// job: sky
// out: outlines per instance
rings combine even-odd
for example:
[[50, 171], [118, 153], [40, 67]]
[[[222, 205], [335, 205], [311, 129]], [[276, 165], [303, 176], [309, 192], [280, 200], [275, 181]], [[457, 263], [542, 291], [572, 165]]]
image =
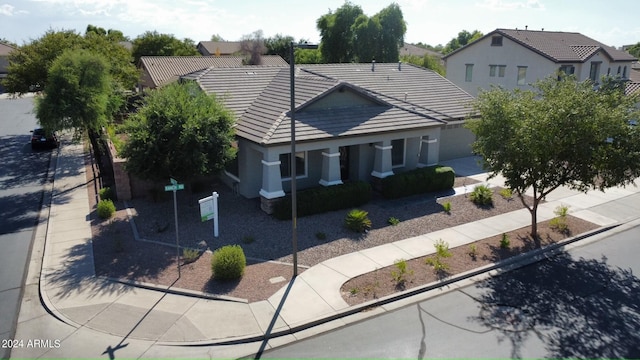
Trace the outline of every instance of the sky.
[[[40, 37], [48, 30], [73, 30], [83, 34], [88, 24], [110, 29], [119, 30], [132, 39], [148, 31], [171, 34], [181, 39], [188, 38], [196, 42], [210, 40], [214, 33], [231, 42], [261, 29], [265, 38], [281, 34], [316, 43], [320, 41], [320, 35], [316, 27], [317, 18], [345, 4], [344, 0], [79, 0], [0, 0], [0, 38], [22, 45]], [[499, 28], [578, 32], [608, 45], [617, 47], [640, 42], [640, 1], [636, 0], [396, 0], [402, 11], [407, 27], [405, 42], [444, 45], [463, 30], [478, 30], [484, 34]], [[351, 0], [352, 4], [359, 5], [367, 16], [372, 16], [393, 2], [393, 0]]]

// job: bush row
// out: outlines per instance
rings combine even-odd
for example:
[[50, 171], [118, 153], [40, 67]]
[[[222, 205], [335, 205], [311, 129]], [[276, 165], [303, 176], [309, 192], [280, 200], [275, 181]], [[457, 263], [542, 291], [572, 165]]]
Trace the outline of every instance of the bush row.
[[418, 194], [449, 189], [453, 187], [455, 176], [454, 170], [450, 167], [438, 165], [434, 166], [421, 168], [398, 174], [392, 175], [382, 179], [382, 194], [385, 198], [392, 199]]
[[[326, 187], [319, 187], [297, 192], [297, 216], [301, 217], [304, 216], [360, 206], [370, 201], [372, 196], [372, 189], [369, 183], [363, 181], [359, 181]], [[291, 197], [287, 196], [274, 206], [274, 211], [273, 215], [278, 219], [283, 220], [291, 219]]]

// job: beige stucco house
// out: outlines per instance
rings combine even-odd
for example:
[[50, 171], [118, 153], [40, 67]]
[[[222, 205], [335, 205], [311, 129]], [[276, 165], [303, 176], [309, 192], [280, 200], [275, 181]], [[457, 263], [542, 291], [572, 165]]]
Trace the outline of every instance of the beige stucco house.
[[223, 179], [244, 196], [250, 198], [261, 197], [263, 208], [268, 212], [271, 204], [284, 196], [290, 189], [291, 177], [295, 175], [299, 188], [336, 185], [353, 180], [376, 181], [392, 174], [424, 166], [434, 165], [443, 160], [470, 155], [473, 136], [462, 125], [469, 114], [470, 95], [433, 71], [403, 63], [369, 64], [343, 64], [299, 65], [295, 70], [296, 144], [297, 175], [290, 173], [290, 67], [249, 66], [232, 68], [212, 68], [185, 76], [182, 81], [196, 81], [205, 92], [220, 96], [227, 107], [235, 113], [238, 154], [236, 162], [227, 168]]
[[0, 43], [0, 93], [5, 92], [2, 83], [3, 79], [7, 77], [8, 73], [9, 59], [9, 54], [15, 50], [13, 47], [3, 43]]
[[477, 40], [445, 56], [447, 78], [473, 96], [478, 94], [479, 89], [489, 89], [491, 85], [498, 85], [508, 89], [526, 89], [535, 81], [554, 74], [559, 70], [575, 75], [580, 81], [588, 79], [598, 82], [602, 76], [618, 77], [624, 80], [629, 79], [633, 63], [636, 59], [628, 53], [603, 44], [579, 33], [510, 29], [497, 29]]

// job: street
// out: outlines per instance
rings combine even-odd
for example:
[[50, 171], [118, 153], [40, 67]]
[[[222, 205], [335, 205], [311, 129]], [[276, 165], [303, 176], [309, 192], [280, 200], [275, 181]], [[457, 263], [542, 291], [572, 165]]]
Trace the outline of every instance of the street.
[[[0, 156], [2, 163], [0, 170], [0, 249], [0, 318], [0, 338], [3, 342], [14, 337], [27, 262], [29, 258], [34, 228], [38, 219], [38, 213], [42, 201], [43, 189], [52, 152], [51, 150], [33, 151], [30, 146], [30, 131], [37, 126], [35, 115], [31, 113], [33, 106], [33, 98], [25, 98], [14, 100], [2, 98], [0, 103]], [[8, 357], [11, 350], [4, 346], [0, 347], [0, 358]]]
[[636, 227], [593, 243], [562, 252], [548, 259], [430, 299], [340, 329], [265, 352], [262, 358], [440, 358], [566, 358], [570, 357], [585, 358], [640, 358], [640, 280], [635, 276], [640, 270], [637, 256], [640, 252], [640, 227]]

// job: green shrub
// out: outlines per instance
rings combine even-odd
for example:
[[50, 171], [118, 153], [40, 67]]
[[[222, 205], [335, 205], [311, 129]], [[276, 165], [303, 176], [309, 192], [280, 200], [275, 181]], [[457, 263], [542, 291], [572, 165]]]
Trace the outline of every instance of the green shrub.
[[443, 261], [453, 255], [449, 249], [449, 244], [440, 239], [434, 245], [436, 252], [433, 256], [426, 259], [425, 262], [427, 264], [433, 266], [435, 272], [440, 273], [445, 271], [449, 269], [449, 265]]
[[447, 201], [448, 202], [443, 203], [442, 205], [443, 209], [446, 213], [450, 213], [451, 211], [451, 203]]
[[358, 232], [364, 232], [369, 229], [370, 229], [371, 225], [371, 221], [368, 217], [368, 212], [358, 209], [354, 209], [349, 212], [345, 218], [344, 223], [347, 228], [353, 231]]
[[112, 200], [106, 199], [108, 200], [100, 200], [97, 205], [97, 212], [98, 216], [102, 219], [107, 219], [111, 217], [115, 213], [116, 209], [114, 204]]
[[568, 231], [568, 226], [566, 218], [568, 214], [568, 206], [560, 205], [553, 212], [558, 216], [550, 220], [550, 227], [554, 230], [562, 233]]
[[450, 189], [454, 186], [455, 174], [452, 168], [438, 165], [413, 170], [398, 174], [392, 175], [382, 179], [382, 193], [385, 198], [393, 199], [423, 193]]
[[504, 249], [508, 249], [510, 246], [510, 241], [509, 236], [505, 233], [503, 233], [502, 236], [500, 243], [500, 248]]
[[102, 200], [114, 200], [113, 193], [113, 192], [110, 187], [103, 187], [105, 188], [101, 188], [98, 192], [99, 198]]
[[476, 260], [478, 252], [477, 251], [477, 245], [473, 243], [469, 245], [469, 251], [468, 253], [470, 257], [474, 260]]
[[407, 261], [403, 259], [397, 260], [394, 264], [397, 270], [392, 270], [391, 275], [397, 286], [403, 286], [406, 281], [408, 276], [413, 275], [413, 271], [408, 269]]
[[[322, 186], [297, 192], [297, 216], [300, 217], [337, 210], [345, 209], [363, 205], [370, 201], [372, 197], [372, 189], [369, 183], [362, 181], [344, 183], [343, 184], [326, 187]], [[291, 219], [291, 197], [287, 196], [274, 205], [274, 217], [281, 220], [286, 220]]]
[[479, 185], [474, 187], [474, 190], [470, 193], [470, 197], [471, 201], [475, 203], [476, 205], [480, 205], [485, 206], [494, 204], [492, 199], [493, 193], [489, 187], [485, 185]]
[[504, 199], [511, 199], [513, 195], [512, 190], [508, 188], [502, 188], [499, 193]]
[[394, 226], [398, 225], [400, 222], [400, 220], [394, 217], [390, 217], [387, 222], [391, 225]]
[[239, 245], [226, 245], [214, 251], [211, 261], [211, 267], [214, 279], [223, 280], [231, 280], [240, 278], [243, 274], [246, 266], [246, 258], [242, 249]]
[[183, 251], [183, 260], [185, 264], [191, 263], [196, 261], [199, 257], [201, 253], [200, 252], [199, 250], [190, 248], [184, 248]]

